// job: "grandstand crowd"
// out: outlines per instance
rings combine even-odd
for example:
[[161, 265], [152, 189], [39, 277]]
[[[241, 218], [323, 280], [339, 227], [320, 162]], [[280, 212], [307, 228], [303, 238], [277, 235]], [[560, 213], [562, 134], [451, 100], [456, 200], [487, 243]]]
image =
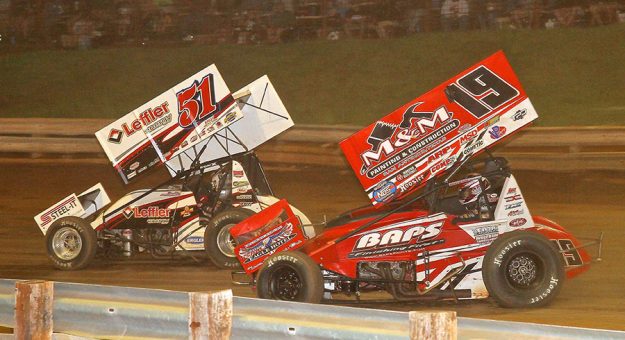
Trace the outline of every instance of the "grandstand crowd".
[[510, 29], [548, 29], [560, 27], [606, 25], [625, 21], [625, 0], [0, 0], [0, 44], [7, 46], [45, 46], [51, 48], [84, 49], [117, 44], [131, 44], [191, 42], [213, 44], [268, 44], [307, 39], [386, 38], [432, 31]]

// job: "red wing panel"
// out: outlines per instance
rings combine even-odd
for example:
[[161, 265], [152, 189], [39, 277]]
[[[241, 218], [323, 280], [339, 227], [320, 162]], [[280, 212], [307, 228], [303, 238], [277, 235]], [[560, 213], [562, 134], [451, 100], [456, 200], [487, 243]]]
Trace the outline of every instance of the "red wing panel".
[[300, 221], [292, 211], [286, 200], [282, 200], [243, 221], [232, 228], [230, 232], [235, 239], [237, 244], [235, 249], [235, 253], [247, 274], [251, 274], [259, 269], [266, 258], [274, 253], [286, 250], [293, 250], [298, 248], [303, 244], [305, 237], [301, 227]]
[[340, 145], [351, 167], [374, 205], [387, 203], [403, 197], [423, 187], [428, 179], [442, 174], [458, 162], [497, 142], [537, 118], [537, 114], [501, 50], [423, 95], [415, 99], [341, 142]]

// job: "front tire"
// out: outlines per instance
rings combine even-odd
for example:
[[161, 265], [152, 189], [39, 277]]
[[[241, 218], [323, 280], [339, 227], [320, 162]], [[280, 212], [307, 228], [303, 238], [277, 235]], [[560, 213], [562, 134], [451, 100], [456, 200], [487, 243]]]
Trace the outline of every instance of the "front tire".
[[517, 308], [540, 307], [549, 304], [558, 294], [563, 284], [565, 276], [564, 268], [560, 254], [548, 239], [537, 233], [525, 231], [516, 231], [502, 235], [494, 241], [487, 251], [483, 261], [483, 277], [485, 285], [489, 293], [500, 306], [510, 308]]
[[78, 270], [87, 266], [94, 259], [97, 249], [97, 239], [95, 231], [84, 219], [78, 217], [70, 216], [55, 221], [47, 231], [46, 236], [47, 253], [56, 268], [63, 270]]
[[268, 258], [260, 270], [257, 282], [257, 294], [259, 298], [314, 303], [319, 303], [323, 296], [324, 291], [323, 282], [323, 277], [319, 265], [313, 261], [310, 257], [303, 253], [295, 251], [286, 251], [275, 254]]
[[229, 209], [218, 214], [209, 221], [205, 230], [204, 241], [204, 246], [210, 260], [218, 267], [222, 269], [241, 269], [242, 267], [234, 252], [235, 243], [230, 234], [230, 229], [237, 224], [250, 217], [255, 214], [253, 211], [241, 208]]

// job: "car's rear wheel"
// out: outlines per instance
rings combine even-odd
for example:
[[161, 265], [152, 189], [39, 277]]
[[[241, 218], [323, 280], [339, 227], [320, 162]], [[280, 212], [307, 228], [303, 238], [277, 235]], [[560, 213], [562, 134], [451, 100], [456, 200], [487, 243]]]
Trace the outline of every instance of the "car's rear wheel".
[[319, 265], [313, 261], [310, 257], [303, 253], [295, 251], [286, 251], [275, 254], [268, 258], [260, 270], [257, 282], [257, 294], [259, 298], [315, 303], [319, 303], [323, 296], [323, 278]]
[[548, 304], [556, 297], [562, 286], [565, 277], [564, 268], [561, 257], [557, 250], [548, 239], [537, 233], [525, 231], [515, 231], [503, 235], [493, 242], [486, 253], [483, 263], [483, 277], [485, 285], [489, 293], [500, 306], [516, 308], [529, 307], [540, 307]]
[[95, 256], [97, 248], [97, 238], [94, 229], [82, 218], [70, 216], [71, 217], [64, 217], [54, 222], [46, 232], [46, 241], [48, 257], [51, 259], [55, 267], [62, 270], [76, 270], [84, 268], [92, 261]]
[[251, 216], [255, 214], [253, 211], [241, 208], [235, 208], [221, 212], [208, 221], [205, 231], [204, 240], [205, 249], [211, 261], [218, 267], [222, 269], [239, 269], [243, 268], [234, 253], [235, 246], [234, 239], [230, 236], [230, 231], [232, 227]]

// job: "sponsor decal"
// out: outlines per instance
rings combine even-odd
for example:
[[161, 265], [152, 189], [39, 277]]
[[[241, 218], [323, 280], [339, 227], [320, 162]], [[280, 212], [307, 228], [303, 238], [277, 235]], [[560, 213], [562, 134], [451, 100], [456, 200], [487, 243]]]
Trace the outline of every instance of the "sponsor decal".
[[121, 141], [123, 136], [123, 132], [117, 129], [113, 128], [114, 129], [111, 129], [109, 133], [108, 140], [109, 142], [119, 144]]
[[371, 256], [386, 255], [394, 253], [405, 252], [437, 244], [443, 243], [445, 240], [432, 240], [440, 234], [444, 221], [439, 221], [434, 223], [426, 224], [407, 225], [400, 228], [393, 228], [370, 232], [359, 237], [352, 251], [347, 257], [352, 258]]
[[233, 187], [236, 188], [237, 188], [249, 185], [249, 182], [247, 181], [233, 181], [232, 184]]
[[493, 242], [497, 238], [499, 234], [499, 229], [497, 225], [489, 226], [480, 227], [473, 229], [473, 235], [477, 243], [482, 244], [489, 244]]
[[458, 128], [459, 133], [463, 133], [471, 129], [472, 127], [472, 125], [468, 123], [466, 123], [464, 124]]
[[228, 113], [225, 118], [224, 121], [225, 124], [228, 124], [234, 121], [237, 117], [237, 113], [233, 111], [233, 112]]
[[489, 131], [490, 137], [493, 139], [498, 139], [504, 136], [506, 132], [506, 128], [505, 127], [496, 125], [497, 126], [493, 126]]
[[73, 195], [66, 200], [53, 207], [41, 215], [40, 219], [42, 223], [41, 226], [44, 227], [51, 223], [57, 219], [66, 215], [74, 208], [77, 206], [77, 198]]
[[509, 196], [504, 197], [506, 203], [507, 202], [511, 202], [515, 201], [522, 200], [522, 196], [518, 194], [514, 194]]
[[386, 182], [382, 182], [374, 189], [373, 194], [373, 198], [374, 198], [376, 202], [384, 202], [388, 200], [393, 197], [397, 190], [395, 184], [389, 181], [384, 181]]
[[474, 129], [460, 136], [460, 143], [463, 144], [469, 142], [478, 136], [478, 130], [476, 129]]
[[190, 236], [185, 239], [186, 243], [193, 244], [203, 244], [204, 242], [204, 238], [200, 236]]
[[514, 219], [509, 222], [509, 226], [512, 227], [520, 227], [526, 224], [527, 222], [528, 221], [524, 218], [516, 218], [518, 219]]
[[522, 203], [523, 202], [517, 202], [519, 203], [506, 204], [504, 208], [506, 210], [510, 210], [515, 209], [521, 207]]
[[128, 137], [141, 130], [145, 127], [145, 132], [149, 133], [159, 128], [159, 127], [167, 125], [171, 120], [171, 115], [169, 111], [169, 103], [165, 101], [161, 104], [153, 108], [149, 108], [137, 115], [138, 118], [129, 123], [124, 123], [121, 125], [121, 129], [114, 128], [110, 130], [109, 134], [108, 141], [114, 143], [120, 143], [124, 134]]
[[527, 109], [520, 109], [516, 111], [513, 116], [513, 121], [516, 121], [521, 120], [525, 117], [527, 113]]
[[518, 216], [524, 214], [524, 210], [522, 209], [515, 209], [517, 210], [513, 210], [508, 213], [509, 218], [510, 217], [514, 216]]
[[134, 207], [127, 207], [122, 211], [126, 219], [135, 218], [161, 218], [170, 217], [170, 210], [154, 206], [142, 208]]
[[193, 208], [189, 206], [185, 206], [183, 210], [180, 215], [183, 217], [187, 217], [191, 215], [193, 212]]
[[145, 221], [149, 224], [168, 224], [170, 220], [167, 218], [162, 218], [152, 219], [150, 218]]
[[252, 200], [252, 195], [248, 194], [242, 194], [244, 195], [239, 195], [235, 197], [235, 199], [240, 200]]
[[239, 249], [239, 255], [245, 259], [244, 263], [248, 263], [264, 256], [272, 253], [277, 249], [295, 237], [297, 234], [293, 232], [293, 225], [291, 222], [287, 222], [272, 229], [264, 235], [260, 237], [256, 240], [245, 245]]
[[179, 196], [180, 194], [180, 192], [174, 191], [166, 191], [168, 192], [164, 192], [160, 193], [160, 196], [165, 197], [172, 197]]
[[133, 171], [137, 169], [139, 166], [140, 165], [139, 162], [136, 162], [134, 163], [129, 166], [129, 170]]
[[484, 141], [480, 139], [481, 140], [474, 141], [476, 142], [472, 144], [467, 146], [466, 147], [463, 151], [463, 154], [466, 155], [473, 154], [476, 150], [480, 148], [484, 145]]
[[244, 173], [245, 174], [243, 170], [233, 170], [233, 176], [236, 178], [240, 178], [244, 177]]
[[[432, 112], [424, 112], [416, 110], [424, 102], [419, 102], [412, 105], [404, 112], [402, 121], [399, 125], [382, 122], [377, 122], [366, 142], [371, 145], [371, 149], [360, 154], [363, 164], [362, 174], [366, 173], [368, 178], [374, 178], [385, 170], [399, 163], [421, 149], [441, 138], [459, 127], [460, 122], [456, 119], [452, 119], [453, 113], [448, 111], [444, 105]], [[420, 140], [416, 143], [412, 143], [415, 139]], [[401, 153], [397, 151], [407, 149]], [[374, 162], [380, 162], [374, 166]]]
[[491, 126], [499, 122], [500, 120], [500, 116], [497, 116], [493, 118], [488, 121], [487, 125], [490, 126]]

